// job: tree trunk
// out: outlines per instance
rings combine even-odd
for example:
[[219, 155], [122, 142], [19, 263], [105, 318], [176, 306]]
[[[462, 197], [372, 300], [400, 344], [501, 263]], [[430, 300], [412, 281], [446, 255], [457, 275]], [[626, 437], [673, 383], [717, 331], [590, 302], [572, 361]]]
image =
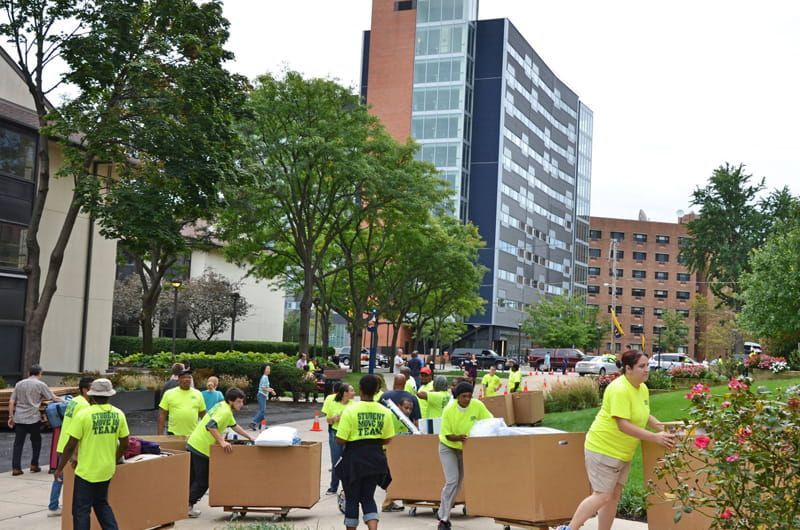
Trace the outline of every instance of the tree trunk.
[[351, 368], [354, 373], [361, 373], [361, 350], [363, 346], [363, 331], [365, 322], [361, 319], [355, 319], [352, 323], [351, 332]]
[[299, 328], [298, 349], [299, 353], [308, 353], [309, 345], [309, 333], [311, 317], [311, 310], [313, 302], [313, 296], [314, 276], [310, 266], [308, 264], [304, 267], [303, 290], [300, 305], [300, 317]]
[[329, 338], [330, 324], [331, 326], [330, 318], [331, 310], [329, 306], [324, 306], [324, 310], [320, 312], [321, 321], [320, 322], [320, 327], [322, 342], [322, 352], [321, 356], [326, 359], [328, 359]]
[[389, 355], [390, 359], [390, 373], [394, 373], [394, 356], [397, 351], [397, 343], [399, 336], [402, 319], [393, 322], [393, 330], [391, 342], [391, 350]]

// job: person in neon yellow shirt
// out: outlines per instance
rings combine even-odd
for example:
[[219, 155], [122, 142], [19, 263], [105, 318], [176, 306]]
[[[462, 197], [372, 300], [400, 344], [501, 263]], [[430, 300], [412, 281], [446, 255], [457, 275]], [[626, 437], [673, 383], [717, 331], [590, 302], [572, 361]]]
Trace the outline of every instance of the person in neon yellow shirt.
[[157, 425], [157, 432], [161, 435], [164, 431], [164, 425], [168, 419], [167, 434], [179, 436], [189, 436], [197, 425], [200, 418], [204, 417], [206, 410], [202, 392], [192, 387], [192, 372], [191, 368], [186, 368], [179, 375], [179, 386], [166, 391], [163, 395], [159, 404], [159, 415]]
[[359, 388], [361, 400], [347, 407], [341, 416], [336, 435], [336, 442], [344, 447], [344, 452], [336, 467], [336, 471], [341, 479], [346, 499], [344, 525], [349, 530], [355, 530], [359, 523], [359, 504], [363, 512], [363, 519], [370, 530], [376, 530], [378, 526], [379, 516], [373, 493], [377, 487], [387, 488], [389, 480], [389, 469], [383, 447], [395, 434], [391, 410], [374, 401], [374, 396], [379, 387], [379, 376], [365, 374], [359, 382]]
[[[417, 397], [419, 398], [419, 392], [425, 392], [432, 391], [433, 389], [432, 372], [430, 368], [426, 366], [420, 370], [421, 386], [417, 390]], [[419, 406], [422, 418], [427, 418], [427, 400], [422, 399], [418, 399]]]
[[67, 434], [69, 438], [65, 446], [55, 474], [57, 478], [61, 478], [66, 464], [72, 457], [80, 442], [80, 447], [77, 465], [75, 469], [72, 506], [73, 527], [77, 530], [89, 529], [92, 508], [102, 528], [114, 529], [118, 528], [112, 508], [108, 503], [108, 487], [116, 469], [117, 462], [127, 449], [129, 432], [125, 414], [120, 410], [108, 403], [109, 398], [115, 394], [112, 383], [107, 379], [101, 378], [93, 381], [87, 394], [91, 401], [90, 406], [84, 408], [72, 418]]
[[[568, 525], [560, 525], [557, 530], [578, 530], [591, 516], [598, 515], [598, 530], [609, 530], [614, 519], [622, 490], [630, 470], [630, 464], [641, 440], [653, 441], [669, 449], [675, 445], [675, 435], [664, 431], [663, 426], [650, 412], [648, 387], [644, 384], [649, 376], [648, 356], [641, 351], [627, 350], [616, 364], [624, 373], [608, 385], [604, 393], [602, 406], [588, 432], [585, 441], [585, 460], [587, 472], [593, 493], [581, 502]], [[649, 427], [657, 432], [648, 431], [644, 427]]]
[[336, 494], [337, 492], [340, 480], [336, 474], [335, 465], [341, 456], [344, 447], [336, 443], [335, 439], [338, 426], [341, 416], [347, 407], [352, 403], [355, 396], [355, 391], [351, 384], [344, 383], [337, 383], [334, 387], [335, 393], [327, 396], [324, 400], [321, 411], [328, 423], [329, 443], [329, 447], [331, 455], [331, 482], [326, 494]]
[[438, 528], [442, 530], [450, 529], [450, 514], [457, 493], [463, 480], [463, 466], [462, 453], [463, 443], [473, 426], [479, 420], [493, 417], [481, 400], [472, 399], [473, 387], [470, 383], [460, 382], [453, 391], [454, 399], [447, 405], [443, 412], [439, 438], [439, 455], [445, 478], [445, 484], [442, 491], [440, 505], [438, 512], [439, 523]]
[[405, 385], [403, 390], [413, 395], [416, 395], [417, 389], [416, 381], [412, 377], [410, 368], [406, 366], [406, 367], [401, 368], [400, 373], [405, 376], [406, 380]]
[[[82, 410], [90, 406], [88, 399], [88, 392], [94, 379], [93, 377], [82, 377], [79, 381], [78, 387], [81, 395], [74, 398], [68, 402], [64, 415], [56, 449], [59, 461], [69, 439], [69, 427], [74, 417]], [[63, 484], [63, 479], [55, 477], [51, 489], [50, 502], [48, 508], [48, 516], [52, 517], [61, 515], [61, 510], [59, 506], [59, 499]]]
[[521, 390], [522, 382], [522, 373], [519, 369], [519, 366], [516, 362], [512, 364], [507, 384], [509, 393], [517, 392]]
[[485, 396], [489, 397], [493, 396], [497, 394], [499, 389], [502, 385], [502, 381], [496, 373], [496, 366], [491, 366], [488, 373], [483, 376], [481, 383], [484, 389]]
[[225, 452], [232, 452], [232, 445], [224, 439], [222, 434], [228, 427], [249, 441], [254, 441], [253, 437], [235, 422], [234, 411], [240, 411], [244, 405], [245, 395], [239, 388], [229, 388], [225, 394], [225, 401], [217, 404], [209, 414], [205, 415], [192, 432], [187, 441], [187, 449], [191, 457], [190, 467], [189, 503], [188, 516], [194, 518], [199, 517], [200, 511], [195, 508], [195, 504], [208, 491], [209, 469], [209, 463], [211, 448], [215, 443], [219, 444]]
[[440, 418], [442, 415], [444, 407], [448, 404], [452, 395], [448, 388], [447, 377], [439, 375], [433, 380], [433, 386], [432, 390], [425, 391], [421, 390], [417, 395], [421, 409], [423, 403], [427, 403], [425, 409], [427, 415], [423, 415], [423, 419]]

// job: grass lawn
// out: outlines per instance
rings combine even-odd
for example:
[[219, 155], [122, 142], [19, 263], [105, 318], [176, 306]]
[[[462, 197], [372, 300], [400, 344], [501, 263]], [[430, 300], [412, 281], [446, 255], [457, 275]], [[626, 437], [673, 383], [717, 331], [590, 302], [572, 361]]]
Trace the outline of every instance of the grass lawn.
[[[662, 421], [671, 421], [684, 419], [688, 417], [689, 401], [685, 399], [686, 389], [676, 391], [651, 395], [651, 414]], [[597, 413], [599, 408], [592, 408], [578, 411], [551, 413], [545, 415], [542, 425], [570, 432], [587, 432]], [[625, 487], [626, 491], [643, 489], [644, 485], [643, 480], [641, 448], [638, 448], [632, 463], [630, 478]], [[779, 387], [786, 388], [793, 385], [800, 384], [800, 378], [762, 381], [755, 382], [754, 387], [765, 387], [771, 390]], [[729, 390], [726, 385], [711, 387], [713, 394], [723, 394]]]

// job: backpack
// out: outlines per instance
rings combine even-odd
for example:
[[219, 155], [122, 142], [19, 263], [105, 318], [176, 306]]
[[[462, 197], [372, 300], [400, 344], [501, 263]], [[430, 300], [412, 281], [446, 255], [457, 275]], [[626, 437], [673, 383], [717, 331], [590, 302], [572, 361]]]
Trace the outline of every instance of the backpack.
[[59, 428], [63, 425], [63, 420], [68, 403], [73, 397], [68, 395], [63, 402], [52, 402], [47, 405], [45, 409], [45, 413], [48, 423], [51, 428]]

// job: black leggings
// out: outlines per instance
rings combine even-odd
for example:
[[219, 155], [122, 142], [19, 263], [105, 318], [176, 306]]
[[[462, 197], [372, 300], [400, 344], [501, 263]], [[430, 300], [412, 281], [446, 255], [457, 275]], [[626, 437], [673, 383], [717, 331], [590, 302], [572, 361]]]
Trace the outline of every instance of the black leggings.
[[201, 499], [208, 489], [209, 483], [209, 458], [201, 455], [193, 451], [189, 451], [191, 456], [190, 471], [189, 504], [194, 505]]

